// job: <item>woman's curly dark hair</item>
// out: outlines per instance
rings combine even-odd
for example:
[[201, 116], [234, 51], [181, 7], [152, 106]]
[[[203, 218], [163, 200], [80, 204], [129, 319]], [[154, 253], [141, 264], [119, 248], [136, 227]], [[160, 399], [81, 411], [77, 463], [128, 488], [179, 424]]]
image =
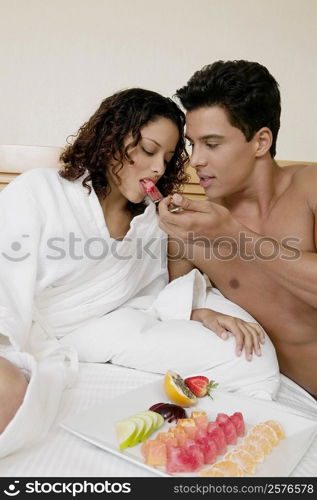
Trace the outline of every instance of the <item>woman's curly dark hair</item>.
[[[185, 144], [184, 134], [185, 116], [175, 102], [155, 92], [139, 88], [132, 88], [118, 92], [102, 101], [101, 105], [86, 123], [78, 130], [73, 143], [66, 146], [60, 157], [63, 165], [58, 173], [67, 180], [74, 181], [86, 173], [82, 183], [90, 193], [92, 188], [86, 183], [90, 180], [96, 193], [103, 198], [109, 194], [110, 188], [106, 175], [107, 168], [113, 159], [118, 163], [111, 168], [115, 176], [122, 167], [125, 161], [132, 161], [129, 155], [129, 149], [136, 146], [141, 138], [141, 128], [148, 123], [162, 117], [170, 119], [177, 127], [179, 131], [179, 139], [173, 157], [169, 162], [164, 174], [156, 185], [165, 197], [172, 192], [180, 189], [182, 185], [189, 179], [185, 171], [185, 165], [188, 160]], [[128, 207], [133, 216], [143, 212], [145, 207], [144, 202], [136, 204], [129, 202]], [[128, 134], [132, 134], [132, 143], [124, 148], [124, 141]]]

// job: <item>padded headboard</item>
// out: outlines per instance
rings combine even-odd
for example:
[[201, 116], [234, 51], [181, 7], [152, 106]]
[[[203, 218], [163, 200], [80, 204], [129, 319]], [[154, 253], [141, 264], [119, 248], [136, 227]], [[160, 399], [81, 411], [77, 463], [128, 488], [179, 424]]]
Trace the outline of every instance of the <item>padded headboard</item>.
[[[59, 156], [63, 148], [51, 146], [33, 146], [11, 145], [0, 145], [0, 191], [18, 175], [32, 168], [41, 167], [46, 167], [59, 168]], [[194, 169], [188, 166], [188, 172], [190, 176], [189, 182], [185, 184], [183, 192], [188, 197], [194, 199], [205, 199], [204, 191], [199, 184], [198, 178]], [[282, 166], [293, 164], [317, 165], [317, 162], [281, 161], [277, 160], [278, 164]]]

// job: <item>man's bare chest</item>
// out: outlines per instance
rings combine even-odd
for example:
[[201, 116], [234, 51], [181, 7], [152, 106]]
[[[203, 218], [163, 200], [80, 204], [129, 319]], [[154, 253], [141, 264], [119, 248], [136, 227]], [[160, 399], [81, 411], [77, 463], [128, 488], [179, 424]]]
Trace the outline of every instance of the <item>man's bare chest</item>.
[[256, 233], [265, 240], [272, 240], [272, 245], [276, 242], [286, 245], [290, 245], [303, 251], [307, 251], [316, 252], [315, 233], [315, 221], [314, 216], [305, 200], [295, 195], [289, 195], [280, 198], [267, 216], [261, 217], [252, 217], [247, 214], [239, 217], [238, 221], [249, 230]]
[[[301, 304], [290, 304], [294, 298], [281, 286], [276, 283], [262, 265], [262, 261], [285, 258], [300, 258], [300, 251], [316, 252], [314, 233], [314, 217], [306, 202], [296, 196], [288, 196], [280, 200], [272, 209], [267, 217], [260, 219], [248, 217], [247, 214], [239, 219], [241, 226], [241, 232], [235, 240], [224, 235], [225, 244], [221, 247], [213, 244], [204, 246], [191, 248], [192, 253], [189, 259], [194, 265], [207, 274], [216, 287], [226, 296], [255, 315], [263, 308], [264, 303], [267, 307], [278, 302], [284, 311], [297, 307]], [[271, 255], [267, 256], [267, 244], [265, 253], [262, 251], [269, 240], [271, 247]]]

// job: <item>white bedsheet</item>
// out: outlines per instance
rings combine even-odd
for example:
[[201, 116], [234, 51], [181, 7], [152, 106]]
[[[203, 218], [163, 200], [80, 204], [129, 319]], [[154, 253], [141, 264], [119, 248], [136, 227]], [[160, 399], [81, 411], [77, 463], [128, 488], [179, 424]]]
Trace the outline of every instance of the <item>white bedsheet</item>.
[[[72, 388], [64, 393], [57, 420], [45, 440], [10, 456], [6, 457], [0, 461], [0, 476], [5, 477], [136, 477], [151, 477], [148, 471], [100, 449], [66, 431], [59, 426], [59, 422], [67, 416], [107, 402], [111, 405], [111, 399], [147, 383], [154, 382], [163, 376], [107, 364], [89, 363], [80, 363], [80, 370], [78, 379]], [[278, 402], [288, 407], [290, 411], [317, 421], [317, 403], [305, 391], [282, 375], [282, 382], [278, 397]], [[293, 472], [292, 477], [317, 477], [317, 436], [306, 454]]]

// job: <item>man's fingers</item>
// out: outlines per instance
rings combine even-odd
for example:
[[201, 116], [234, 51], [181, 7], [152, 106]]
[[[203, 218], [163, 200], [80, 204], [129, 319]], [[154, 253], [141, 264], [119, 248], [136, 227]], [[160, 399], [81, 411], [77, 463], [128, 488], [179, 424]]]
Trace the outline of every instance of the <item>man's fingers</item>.
[[189, 199], [177, 193], [176, 193], [171, 196], [171, 201], [174, 205], [182, 207], [185, 210], [195, 212], [201, 212], [203, 213], [210, 212], [211, 208], [211, 203], [208, 201], [200, 200], [200, 201]]

